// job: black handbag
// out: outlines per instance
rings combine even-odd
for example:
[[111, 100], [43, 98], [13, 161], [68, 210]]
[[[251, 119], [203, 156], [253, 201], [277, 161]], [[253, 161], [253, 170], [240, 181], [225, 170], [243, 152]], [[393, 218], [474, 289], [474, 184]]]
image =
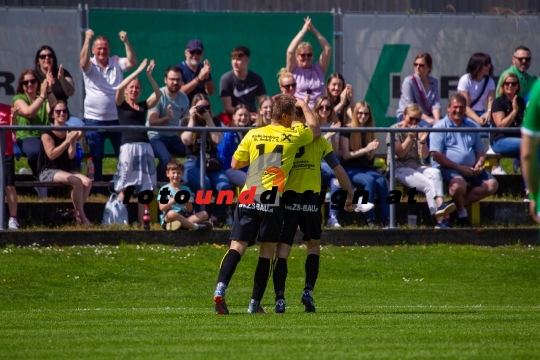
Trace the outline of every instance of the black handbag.
[[206, 171], [211, 173], [219, 171], [223, 168], [221, 160], [216, 154], [213, 155], [206, 153]]

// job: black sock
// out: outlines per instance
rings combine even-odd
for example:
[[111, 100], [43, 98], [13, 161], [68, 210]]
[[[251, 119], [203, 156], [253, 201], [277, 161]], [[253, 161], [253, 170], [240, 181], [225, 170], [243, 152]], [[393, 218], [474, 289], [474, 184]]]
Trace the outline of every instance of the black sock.
[[259, 259], [255, 273], [254, 278], [254, 283], [252, 295], [252, 299], [260, 302], [262, 300], [267, 284], [269, 276], [270, 270], [270, 259], [264, 258], [259, 257]]
[[228, 285], [236, 269], [237, 265], [241, 261], [241, 256], [239, 252], [233, 249], [229, 249], [229, 250], [224, 257], [221, 264], [217, 282], [222, 282]]
[[309, 254], [306, 259], [305, 265], [306, 279], [305, 286], [304, 290], [313, 290], [318, 276], [319, 268], [319, 262], [320, 256], [315, 254]]
[[274, 288], [276, 296], [276, 301], [284, 299], [284, 294], [286, 282], [286, 279], [288, 271], [287, 263], [287, 259], [282, 258], [278, 258], [273, 270], [273, 274]]

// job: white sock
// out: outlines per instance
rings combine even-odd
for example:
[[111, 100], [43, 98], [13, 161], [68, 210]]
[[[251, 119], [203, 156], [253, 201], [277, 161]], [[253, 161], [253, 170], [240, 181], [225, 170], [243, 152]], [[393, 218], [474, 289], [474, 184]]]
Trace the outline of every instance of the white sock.
[[467, 217], [467, 212], [466, 208], [463, 208], [463, 210], [456, 212], [458, 213], [458, 217], [461, 218]]

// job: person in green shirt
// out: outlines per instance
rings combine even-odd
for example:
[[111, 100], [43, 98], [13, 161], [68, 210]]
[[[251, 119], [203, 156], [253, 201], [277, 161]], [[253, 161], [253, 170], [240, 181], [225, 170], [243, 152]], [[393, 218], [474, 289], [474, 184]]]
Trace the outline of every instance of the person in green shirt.
[[535, 222], [540, 223], [540, 202], [538, 188], [539, 190], [539, 160], [540, 138], [540, 82], [538, 79], [534, 84], [531, 90], [529, 104], [525, 113], [525, 119], [521, 128], [522, 137], [521, 150], [521, 159], [522, 171], [525, 181], [529, 188], [529, 199], [531, 200], [529, 210], [531, 217]]
[[527, 103], [529, 97], [529, 93], [536, 79], [537, 78], [527, 73], [527, 71], [531, 64], [531, 53], [528, 47], [521, 45], [514, 50], [512, 58], [512, 66], [503, 72], [499, 78], [496, 91], [497, 97], [499, 96], [499, 89], [502, 85], [503, 78], [506, 73], [511, 72], [517, 75], [520, 83], [521, 91], [518, 95], [524, 98]]
[[[40, 81], [37, 73], [33, 70], [28, 69], [23, 71], [19, 78], [15, 96], [13, 98], [12, 102], [16, 117], [17, 125], [50, 125], [48, 115], [50, 107], [56, 105], [56, 99], [49, 83], [46, 79], [42, 82]], [[19, 130], [17, 133], [17, 144], [28, 159], [28, 163], [32, 170], [33, 174], [37, 176], [37, 164], [41, 143], [41, 132], [38, 130]]]

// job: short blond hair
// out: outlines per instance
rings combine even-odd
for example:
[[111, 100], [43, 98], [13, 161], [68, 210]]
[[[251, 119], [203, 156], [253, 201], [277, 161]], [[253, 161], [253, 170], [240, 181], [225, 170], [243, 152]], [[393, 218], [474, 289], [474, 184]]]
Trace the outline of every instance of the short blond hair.
[[406, 115], [412, 116], [416, 118], [421, 118], [421, 117], [423, 113], [419, 105], [415, 103], [412, 103], [408, 105], [407, 106], [404, 110], [403, 114]]

